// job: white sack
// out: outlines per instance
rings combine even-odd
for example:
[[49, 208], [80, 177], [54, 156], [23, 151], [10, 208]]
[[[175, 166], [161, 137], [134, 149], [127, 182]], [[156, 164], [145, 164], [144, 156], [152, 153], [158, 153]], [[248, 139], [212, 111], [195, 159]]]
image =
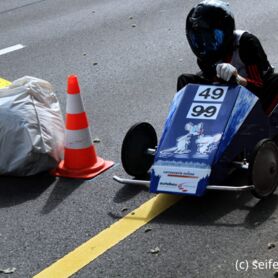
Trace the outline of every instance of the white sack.
[[22, 176], [33, 175], [54, 168], [61, 159], [63, 155], [64, 133], [64, 125], [59, 104], [51, 85], [49, 82], [33, 77], [26, 76], [15, 81], [7, 88], [0, 89], [0, 175], [11, 175]]

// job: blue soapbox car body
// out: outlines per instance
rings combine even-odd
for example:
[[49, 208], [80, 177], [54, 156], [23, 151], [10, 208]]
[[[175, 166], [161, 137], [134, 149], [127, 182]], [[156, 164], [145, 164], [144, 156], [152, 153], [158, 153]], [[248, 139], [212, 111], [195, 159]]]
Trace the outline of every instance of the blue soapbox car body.
[[[150, 184], [150, 192], [159, 193], [187, 194], [201, 196], [208, 190], [250, 190], [257, 198], [266, 198], [274, 192], [278, 183], [278, 150], [277, 146], [278, 124], [278, 110], [274, 109], [270, 115], [266, 115], [258, 98], [244, 87], [237, 85], [205, 85], [189, 84], [176, 94], [171, 104], [161, 137], [158, 143], [155, 130], [148, 122], [134, 124], [127, 133], [123, 141], [122, 150], [122, 164], [125, 171], [136, 179], [125, 179], [114, 176], [115, 181], [126, 184]], [[245, 173], [247, 182], [243, 185], [226, 185], [230, 175], [238, 170]]]

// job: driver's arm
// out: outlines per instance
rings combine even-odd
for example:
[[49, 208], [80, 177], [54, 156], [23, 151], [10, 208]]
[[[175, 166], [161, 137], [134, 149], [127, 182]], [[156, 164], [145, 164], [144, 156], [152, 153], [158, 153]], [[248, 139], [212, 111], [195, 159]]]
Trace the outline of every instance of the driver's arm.
[[247, 87], [251, 91], [259, 95], [263, 86], [264, 76], [268, 73], [272, 71], [272, 68], [267, 58], [267, 56], [258, 38], [252, 34], [245, 32], [242, 36], [240, 40], [239, 54], [242, 61], [246, 67], [247, 76], [248, 77], [244, 78], [240, 76], [237, 78], [240, 85]]

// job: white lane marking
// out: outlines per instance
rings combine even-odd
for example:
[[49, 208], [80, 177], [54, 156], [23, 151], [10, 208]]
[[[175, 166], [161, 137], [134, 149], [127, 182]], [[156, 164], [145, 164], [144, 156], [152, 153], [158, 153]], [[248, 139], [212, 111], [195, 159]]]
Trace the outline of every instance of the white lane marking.
[[1, 50], [0, 51], [0, 55], [2, 55], [18, 50], [24, 48], [25, 46], [21, 44], [19, 44], [5, 48]]

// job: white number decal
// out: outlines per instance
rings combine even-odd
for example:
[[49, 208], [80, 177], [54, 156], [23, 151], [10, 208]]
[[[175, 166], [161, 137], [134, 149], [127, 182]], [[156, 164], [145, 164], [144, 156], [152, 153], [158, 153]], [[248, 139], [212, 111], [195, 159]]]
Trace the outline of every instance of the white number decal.
[[216, 102], [223, 102], [228, 89], [228, 87], [222, 86], [223, 87], [211, 86], [199, 86], [199, 87], [195, 96], [194, 101]]
[[187, 118], [196, 119], [201, 119], [214, 120], [216, 119], [218, 114], [221, 107], [221, 104], [217, 104], [199, 103], [192, 103], [192, 104], [187, 115]]

